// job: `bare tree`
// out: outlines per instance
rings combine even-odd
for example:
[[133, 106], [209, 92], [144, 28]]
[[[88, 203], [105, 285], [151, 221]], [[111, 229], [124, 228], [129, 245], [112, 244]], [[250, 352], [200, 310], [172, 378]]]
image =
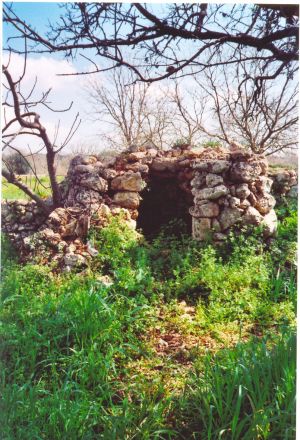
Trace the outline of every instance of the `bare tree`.
[[[5, 96], [3, 101], [4, 115], [4, 126], [2, 130], [2, 143], [3, 161], [6, 167], [2, 167], [2, 174], [8, 182], [14, 184], [39, 205], [44, 211], [48, 212], [62, 204], [62, 198], [60, 188], [56, 175], [56, 166], [55, 162], [56, 156], [66, 146], [73, 136], [80, 124], [79, 115], [76, 116], [67, 135], [60, 145], [56, 145], [58, 134], [59, 123], [53, 141], [49, 137], [47, 129], [41, 122], [39, 113], [37, 112], [38, 106], [44, 106], [53, 111], [65, 112], [70, 109], [72, 104], [67, 109], [59, 110], [51, 109], [48, 99], [51, 88], [39, 98], [33, 98], [34, 91], [37, 81], [35, 81], [27, 96], [22, 89], [22, 80], [25, 78], [27, 61], [25, 56], [23, 72], [17, 79], [13, 79], [10, 69], [11, 58], [9, 58], [8, 64], [2, 66], [4, 81], [3, 85], [5, 92]], [[15, 142], [24, 135], [28, 135], [38, 137], [41, 141], [41, 146], [38, 152], [45, 150], [46, 154], [47, 167], [52, 195], [52, 203], [47, 203], [40, 197], [18, 177], [13, 168], [5, 158], [5, 153], [7, 149], [11, 150], [22, 157], [27, 163], [35, 177], [39, 180], [34, 165], [27, 159], [34, 156], [28, 145], [28, 153], [24, 152], [24, 147], [18, 147]], [[43, 186], [42, 182], [38, 182]]]
[[119, 69], [111, 72], [105, 77], [102, 82], [94, 81], [87, 87], [87, 92], [93, 104], [93, 113], [91, 116], [94, 121], [101, 122], [103, 128], [101, 133], [104, 139], [115, 149], [133, 148], [148, 145], [161, 149], [168, 143], [172, 118], [171, 110], [168, 106], [168, 101], [167, 94], [158, 90], [153, 90], [149, 84], [138, 82], [134, 82], [132, 73]]
[[207, 99], [199, 86], [195, 88], [194, 86], [199, 84], [194, 80], [189, 82], [189, 87], [185, 87], [177, 81], [175, 82], [174, 89], [170, 94], [170, 101], [174, 107], [173, 130], [176, 137], [185, 141], [189, 145], [194, 145], [200, 142], [203, 138], [204, 131], [203, 126], [205, 124], [204, 119], [204, 115], [207, 105]]
[[[4, 21], [13, 25], [21, 37], [25, 37], [32, 43], [34, 52], [64, 52], [68, 57], [79, 53], [86, 57], [93, 49], [96, 56], [107, 60], [108, 64], [97, 65], [94, 58], [91, 62], [93, 69], [88, 69], [85, 73], [97, 72], [116, 67], [125, 66], [131, 69], [139, 80], [152, 82], [176, 75], [190, 74], [192, 68], [198, 71], [219, 65], [226, 65], [259, 59], [264, 65], [269, 67], [269, 74], [255, 74], [255, 83], [259, 86], [260, 82], [277, 77], [282, 72], [289, 74], [298, 69], [298, 25], [299, 5], [239, 4], [176, 3], [163, 6], [137, 3], [80, 3], [66, 3], [60, 22], [52, 27], [52, 32], [46, 36], [42, 35], [20, 17], [15, 14], [11, 6], [4, 4]], [[134, 58], [128, 59], [128, 48], [136, 49]], [[254, 48], [251, 56], [245, 54], [241, 48]]]
[[[249, 67], [242, 63], [231, 69], [225, 68], [207, 71], [205, 75], [205, 81], [198, 81], [199, 85], [210, 97], [216, 121], [215, 129], [203, 126], [203, 130], [210, 136], [217, 138], [230, 145], [237, 142], [256, 153], [272, 154], [284, 149], [296, 147], [298, 138], [297, 128], [298, 124], [298, 84], [286, 77], [282, 76], [261, 85], [260, 92], [258, 96], [249, 71]], [[255, 72], [262, 72], [264, 68], [257, 62], [253, 62], [251, 68]]]

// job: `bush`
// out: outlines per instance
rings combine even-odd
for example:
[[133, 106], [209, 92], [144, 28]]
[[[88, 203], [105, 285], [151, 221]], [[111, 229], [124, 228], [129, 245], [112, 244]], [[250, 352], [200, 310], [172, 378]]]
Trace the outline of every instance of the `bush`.
[[5, 158], [6, 166], [8, 169], [8, 171], [12, 170], [11, 171], [16, 174], [27, 174], [30, 170], [30, 166], [28, 162], [25, 157], [18, 153], [13, 153], [9, 155], [9, 156]]

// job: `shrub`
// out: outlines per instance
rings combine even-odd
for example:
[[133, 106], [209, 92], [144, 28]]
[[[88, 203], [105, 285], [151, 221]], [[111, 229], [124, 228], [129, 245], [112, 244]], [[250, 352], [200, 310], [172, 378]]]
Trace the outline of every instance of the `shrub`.
[[30, 170], [30, 166], [28, 162], [25, 157], [18, 153], [13, 153], [6, 157], [5, 159], [6, 167], [14, 173], [17, 174], [27, 174]]

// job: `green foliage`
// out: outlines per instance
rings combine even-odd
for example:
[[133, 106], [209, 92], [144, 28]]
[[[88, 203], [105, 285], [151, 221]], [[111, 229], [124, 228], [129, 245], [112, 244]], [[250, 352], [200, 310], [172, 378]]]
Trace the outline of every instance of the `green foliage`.
[[190, 141], [187, 137], [183, 137], [183, 138], [176, 139], [176, 140], [173, 145], [173, 148], [176, 148], [185, 147], [189, 145], [190, 145]]
[[222, 145], [220, 141], [218, 141], [210, 140], [205, 142], [201, 145], [206, 148], [210, 148], [221, 147]]
[[28, 162], [24, 156], [19, 153], [16, 152], [9, 155], [9, 156], [5, 158], [5, 166], [7, 163], [8, 170], [11, 171], [16, 174], [27, 174], [30, 170], [30, 166]]
[[[50, 181], [48, 176], [40, 176], [38, 181], [35, 176], [29, 175], [24, 176], [20, 176], [21, 181], [27, 185], [34, 193], [43, 198], [45, 198], [51, 195]], [[18, 188], [14, 185], [7, 182], [5, 178], [2, 178], [2, 199], [8, 200], [29, 199], [29, 196], [23, 193], [23, 191]], [[58, 183], [64, 179], [64, 176], [57, 176]]]
[[[1, 287], [1, 324], [0, 328], [1, 396], [0, 424], [3, 439], [174, 439], [178, 438], [237, 439], [292, 439], [294, 434], [294, 398], [295, 354], [294, 337], [290, 333], [294, 323], [296, 300], [296, 281], [294, 259], [290, 251], [295, 248], [296, 232], [295, 211], [290, 207], [282, 214], [277, 237], [266, 245], [259, 230], [250, 230], [231, 234], [225, 244], [214, 249], [211, 244], [192, 241], [182, 224], [173, 221], [149, 242], [127, 226], [122, 219], [113, 218], [108, 226], [99, 231], [92, 231], [89, 238], [98, 252], [88, 275], [76, 274], [54, 275], [49, 268], [35, 265], [18, 266], [4, 244], [2, 250], [6, 260]], [[193, 347], [184, 357], [181, 352], [162, 357], [151, 344], [152, 330], [169, 332], [170, 328], [182, 335], [220, 338], [218, 333], [234, 332], [238, 341], [248, 328], [251, 332], [265, 334], [265, 338], [239, 344], [234, 348], [203, 356], [206, 346]], [[180, 305], [182, 300], [195, 307], [191, 320], [184, 316]], [[194, 369], [185, 369], [182, 358], [194, 363]], [[174, 388], [170, 386], [170, 372], [174, 369]], [[102, 281], [104, 274], [112, 280], [108, 286]], [[136, 365], [147, 365], [139, 370]], [[280, 336], [284, 328], [290, 329]]]
[[[178, 422], [176, 427], [180, 432], [182, 438], [197, 438], [214, 439], [221, 438], [230, 440], [249, 439], [295, 439], [295, 384], [296, 362], [295, 356], [296, 342], [295, 334], [289, 332], [276, 341], [276, 346], [269, 347], [265, 340], [254, 340], [246, 344], [239, 344], [234, 350], [225, 350], [214, 356], [209, 355], [199, 364], [200, 370], [196, 371], [188, 384], [185, 392], [178, 402]], [[193, 431], [193, 437], [188, 436]]]

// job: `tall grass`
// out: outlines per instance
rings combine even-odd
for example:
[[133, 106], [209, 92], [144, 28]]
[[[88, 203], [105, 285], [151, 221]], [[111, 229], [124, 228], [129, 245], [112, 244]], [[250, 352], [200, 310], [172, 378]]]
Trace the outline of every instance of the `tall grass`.
[[[186, 235], [177, 235], [174, 223], [149, 243], [116, 219], [100, 232], [93, 231], [90, 238], [99, 252], [87, 274], [53, 274], [47, 267], [36, 265], [19, 266], [12, 256], [9, 247], [4, 244], [1, 293], [0, 330], [1, 387], [0, 436], [3, 440], [24, 439], [117, 439], [249, 439], [293, 439], [295, 423], [295, 337], [293, 333], [296, 290], [294, 253], [296, 232], [295, 214], [284, 207], [277, 239], [265, 247], [259, 231], [229, 238], [224, 248], [215, 249], [209, 244], [199, 244]], [[151, 333], [167, 331], [169, 325], [176, 334], [212, 338], [218, 328], [235, 334], [240, 343], [235, 348], [212, 351], [197, 345], [182, 361], [182, 356], [162, 355], [151, 342]], [[243, 342], [240, 336], [244, 327], [264, 336]], [[194, 307], [194, 314], [188, 321], [179, 307], [182, 301]], [[111, 285], [103, 284], [102, 275], [110, 276]], [[173, 384], [169, 384], [170, 370], [174, 371]]]
[[261, 341], [257, 340], [247, 344], [240, 344], [233, 350], [227, 350], [215, 356], [207, 356], [200, 366], [200, 370], [194, 374], [187, 386], [186, 390], [178, 403], [182, 426], [178, 423], [177, 428], [183, 438], [187, 438], [244, 440], [261, 439], [278, 439], [287, 440], [295, 438], [295, 422], [296, 410], [295, 406], [296, 340], [295, 334], [289, 332], [281, 337], [274, 346], [270, 348], [265, 340]]

